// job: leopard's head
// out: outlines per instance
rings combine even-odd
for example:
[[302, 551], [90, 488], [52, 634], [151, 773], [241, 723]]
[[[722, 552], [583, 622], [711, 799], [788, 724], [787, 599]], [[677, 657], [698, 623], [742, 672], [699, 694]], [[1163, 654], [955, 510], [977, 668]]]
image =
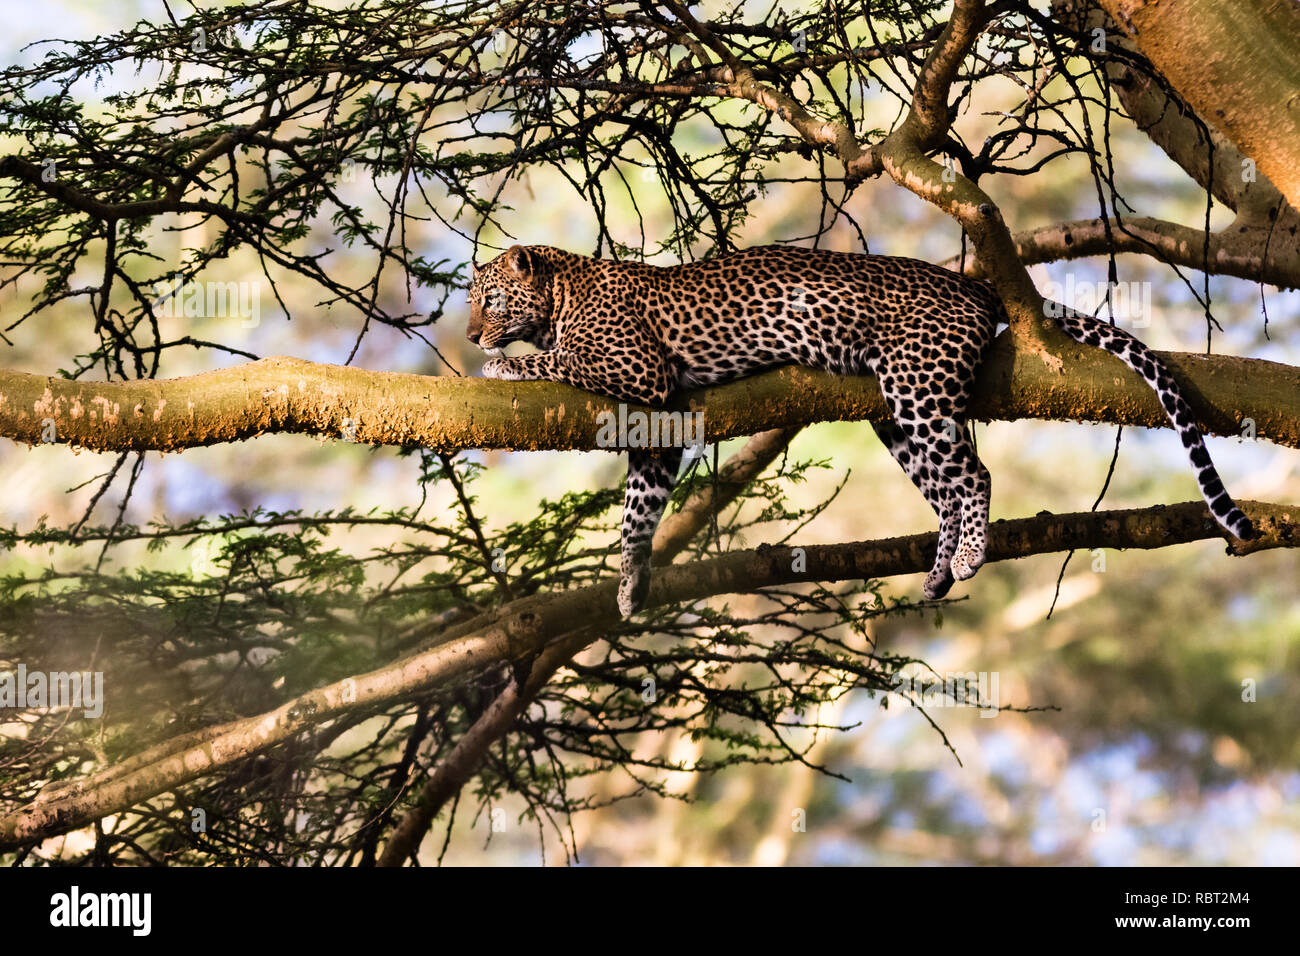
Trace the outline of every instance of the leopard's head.
[[490, 353], [498, 353], [506, 345], [515, 341], [526, 341], [543, 348], [549, 347], [551, 332], [551, 299], [543, 258], [530, 248], [516, 245], [481, 268], [475, 266], [469, 292], [470, 315], [466, 338]]

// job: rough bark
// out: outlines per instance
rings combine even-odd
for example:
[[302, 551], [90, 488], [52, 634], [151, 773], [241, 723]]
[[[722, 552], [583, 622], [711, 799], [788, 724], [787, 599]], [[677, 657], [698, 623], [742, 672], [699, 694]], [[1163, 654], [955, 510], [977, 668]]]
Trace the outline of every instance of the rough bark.
[[[1134, 67], [1141, 59], [1141, 51], [1094, 0], [1052, 0], [1052, 16], [1081, 35], [1090, 36], [1099, 28], [1106, 31], [1105, 70], [1113, 89], [1132, 121], [1201, 187], [1238, 214], [1232, 223], [1208, 236], [1208, 256], [1204, 230], [1149, 217], [1117, 217], [1110, 223], [1110, 235], [1101, 219], [1059, 223], [1017, 233], [1014, 238], [1018, 255], [1026, 264], [1065, 260], [1115, 251], [1145, 254], [1182, 266], [1292, 288], [1300, 287], [1300, 212], [1288, 202], [1276, 185], [1215, 126], [1215, 117], [1198, 116], [1185, 99], [1154, 76]], [[947, 264], [950, 269], [964, 268], [967, 274], [983, 275], [979, 261], [952, 259]]]
[[1290, 0], [1099, 0], [1102, 7], [1189, 104], [1251, 158], [1294, 207], [1300, 208], [1300, 5]]
[[[510, 383], [483, 379], [386, 373], [273, 357], [242, 366], [178, 379], [108, 383], [73, 381], [10, 371], [0, 372], [0, 435], [35, 444], [52, 421], [56, 441], [96, 450], [176, 450], [286, 432], [350, 438], [360, 443], [425, 446], [445, 452], [469, 448], [542, 449], [596, 449], [603, 413], [618, 414], [616, 402], [555, 382]], [[1147, 384], [1107, 353], [1071, 343], [1063, 353], [1066, 375], [1050, 374], [1003, 336], [992, 348], [976, 385], [971, 416], [982, 420], [1055, 419], [1166, 427], [1165, 413]], [[726, 385], [683, 393], [669, 408], [702, 411], [708, 441], [830, 420], [885, 420], [888, 413], [873, 377], [844, 377], [789, 366]], [[1264, 360], [1159, 352], [1183, 386], [1203, 428], [1211, 434], [1240, 435], [1245, 418], [1254, 420], [1257, 437], [1300, 448], [1300, 369]]]

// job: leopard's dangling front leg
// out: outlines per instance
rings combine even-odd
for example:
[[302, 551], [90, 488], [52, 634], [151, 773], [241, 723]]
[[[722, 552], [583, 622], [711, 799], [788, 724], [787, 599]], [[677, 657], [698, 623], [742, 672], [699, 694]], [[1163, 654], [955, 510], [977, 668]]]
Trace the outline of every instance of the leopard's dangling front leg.
[[683, 452], [681, 448], [663, 448], [656, 450], [630, 450], [621, 533], [621, 558], [618, 603], [621, 617], [628, 618], [643, 606], [650, 585], [651, 575], [650, 565], [652, 540], [675, 483]]
[[[671, 395], [676, 379], [662, 347], [642, 322], [625, 322], [606, 334], [601, 351], [575, 350], [564, 341], [549, 351], [509, 358], [497, 357], [483, 365], [483, 376], [508, 381], [546, 380], [567, 383], [620, 401], [659, 406]], [[631, 449], [622, 525], [620, 580], [618, 603], [622, 617], [629, 617], [643, 605], [650, 585], [650, 555], [653, 536], [672, 491], [683, 452], [679, 446], [654, 449]]]

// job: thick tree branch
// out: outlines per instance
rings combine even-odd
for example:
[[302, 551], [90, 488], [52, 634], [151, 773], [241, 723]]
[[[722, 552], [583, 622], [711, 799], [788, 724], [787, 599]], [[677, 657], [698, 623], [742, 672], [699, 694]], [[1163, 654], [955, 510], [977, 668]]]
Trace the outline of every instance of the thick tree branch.
[[[1094, 0], [1052, 0], [1052, 16], [1085, 37], [1105, 29], [1107, 52], [1101, 55], [1108, 78], [1132, 121], [1197, 183], [1238, 214], [1233, 223], [1209, 236], [1208, 271], [1293, 288], [1300, 284], [1300, 215], [1270, 180], [1214, 124], [1197, 116], [1176, 90], [1133, 64], [1143, 62], [1140, 50]], [[1207, 268], [1204, 231], [1152, 218], [1128, 218], [1113, 224], [1114, 251], [1145, 253], [1188, 268]], [[1053, 225], [1015, 235], [1016, 246], [1026, 263], [1067, 259], [1110, 252], [1100, 219]], [[978, 262], [966, 270], [978, 275]]]
[[[618, 406], [608, 399], [556, 383], [510, 383], [484, 379], [385, 373], [271, 357], [241, 366], [177, 379], [107, 383], [78, 381], [0, 370], [0, 435], [29, 443], [55, 441], [97, 450], [174, 450], [245, 439], [272, 432], [310, 433], [364, 443], [426, 447], [447, 452], [469, 448], [546, 449], [597, 449], [603, 414], [617, 414]], [[1049, 374], [1003, 335], [990, 350], [974, 391], [971, 415], [980, 420], [1059, 419], [1167, 428], [1168, 422], [1156, 396], [1137, 375], [1108, 353], [1072, 343], [1062, 352], [1067, 375]], [[670, 408], [702, 411], [708, 441], [830, 420], [886, 420], [888, 413], [873, 377], [845, 377], [789, 366], [726, 385], [683, 393]], [[1245, 418], [1253, 419], [1257, 437], [1300, 448], [1300, 369], [1262, 360], [1183, 353], [1159, 353], [1183, 386], [1204, 430], [1212, 434], [1241, 435]]]
[[1099, 0], [1101, 6], [1197, 112], [1210, 121], [1246, 155], [1250, 157], [1295, 208], [1300, 208], [1300, 7], [1292, 0], [1162, 0]]
[[[60, 788], [19, 811], [0, 817], [0, 852], [78, 828], [221, 769], [346, 712], [387, 704], [476, 672], [545, 651], [549, 644], [574, 634], [575, 621], [592, 636], [619, 623], [615, 580], [610, 580], [594, 586], [518, 599], [496, 612], [451, 628], [435, 646], [382, 668], [303, 694], [270, 712], [204, 730], [204, 741], [178, 749], [102, 784], [92, 777], [81, 785]], [[797, 562], [790, 547], [764, 547], [662, 569], [652, 584], [646, 607], [651, 608], [776, 585], [878, 578], [927, 570], [938, 536], [931, 533], [868, 542], [804, 547]], [[1223, 536], [1200, 501], [1143, 509], [1051, 515], [995, 522], [989, 529], [988, 558], [990, 562], [1073, 549], [1110, 548], [1151, 549]], [[1230, 542], [1231, 554], [1300, 545], [1300, 507], [1244, 501], [1238, 503], [1259, 529], [1261, 537], [1249, 543]], [[576, 637], [564, 647], [567, 654], [575, 652]]]
[[974, 182], [959, 174], [945, 179], [945, 169], [926, 155], [940, 145], [952, 121], [948, 106], [949, 91], [961, 64], [993, 14], [983, 0], [956, 0], [951, 18], [938, 35], [922, 67], [914, 87], [911, 106], [903, 122], [878, 145], [863, 147], [844, 123], [819, 120], [790, 96], [757, 81], [751, 71], [731, 57], [729, 64], [734, 73], [733, 95], [757, 103], [783, 117], [808, 144], [832, 148], [851, 178], [864, 178], [884, 171], [899, 184], [936, 205], [959, 222], [970, 237], [982, 269], [997, 290], [1007, 310], [1015, 337], [1026, 349], [1060, 371], [1060, 353], [1070, 342], [1045, 313], [1043, 300], [1016, 254], [1015, 245], [996, 205]]
[[1147, 136], [1204, 189], [1233, 210], [1240, 211], [1245, 206], [1276, 207], [1279, 201], [1285, 203], [1276, 187], [1261, 173], [1252, 180], [1243, 176], [1243, 153], [1206, 118], [1197, 116], [1188, 103], [1152, 72], [1135, 67], [1145, 59], [1139, 49], [1094, 0], [1051, 0], [1052, 16], [1081, 35], [1092, 37], [1097, 29], [1105, 30], [1105, 53], [1086, 53], [1101, 59], [1113, 88], [1131, 119]]
[[1070, 341], [1047, 315], [1043, 300], [1020, 259], [1006, 223], [992, 199], [971, 180], [953, 170], [950, 175], [927, 154], [940, 141], [951, 122], [947, 106], [950, 87], [959, 66], [990, 19], [983, 0], [956, 0], [952, 17], [927, 58], [914, 90], [912, 107], [904, 121], [879, 147], [884, 169], [900, 185], [936, 205], [958, 221], [971, 240], [983, 273], [996, 289], [1006, 309], [1014, 336], [1020, 346], [1058, 372], [1063, 368], [1062, 354]]
[[[1019, 258], [1025, 265], [1077, 259], [1111, 252], [1144, 254], [1188, 268], [1203, 269], [1205, 264], [1205, 233], [1200, 229], [1149, 217], [1141, 217], [1112, 221], [1109, 237], [1101, 219], [1080, 220], [1058, 223], [1014, 234], [1013, 238]], [[1291, 227], [1270, 229], [1268, 222], [1262, 225], [1239, 218], [1231, 225], [1209, 235], [1209, 260], [1212, 273], [1269, 283], [1280, 288], [1300, 288], [1300, 243]], [[964, 259], [965, 274], [980, 278], [984, 275], [980, 262], [967, 255]], [[963, 266], [963, 257], [957, 256], [942, 264], [956, 271]]]

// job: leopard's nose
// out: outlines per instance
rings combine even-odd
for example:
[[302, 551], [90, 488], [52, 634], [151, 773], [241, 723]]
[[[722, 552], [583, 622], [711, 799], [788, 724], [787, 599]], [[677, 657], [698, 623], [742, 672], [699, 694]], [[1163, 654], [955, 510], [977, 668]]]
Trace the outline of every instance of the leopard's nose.
[[472, 329], [467, 331], [467, 339], [473, 344], [478, 345], [481, 334], [481, 330], [474, 330]]

